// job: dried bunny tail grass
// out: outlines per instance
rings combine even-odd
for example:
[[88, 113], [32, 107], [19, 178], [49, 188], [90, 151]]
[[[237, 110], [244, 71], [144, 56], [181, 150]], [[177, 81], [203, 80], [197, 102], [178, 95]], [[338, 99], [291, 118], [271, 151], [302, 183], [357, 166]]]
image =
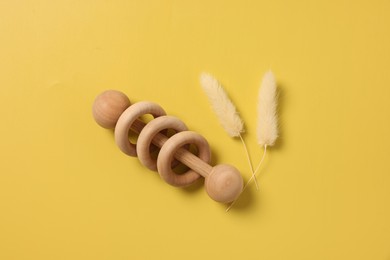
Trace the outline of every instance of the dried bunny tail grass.
[[258, 114], [257, 129], [257, 137], [258, 143], [262, 146], [273, 146], [278, 136], [277, 116], [276, 109], [277, 105], [276, 94], [276, 83], [275, 78], [272, 71], [267, 71], [264, 76], [260, 87], [258, 103], [257, 110]]
[[[263, 77], [262, 82], [260, 87], [258, 103], [257, 110], [258, 114], [257, 125], [257, 139], [259, 144], [264, 147], [264, 152], [259, 164], [253, 172], [251, 177], [243, 188], [242, 193], [248, 186], [252, 180], [256, 180], [256, 174], [260, 168], [265, 158], [267, 151], [267, 146], [273, 146], [278, 136], [277, 113], [276, 114], [277, 102], [277, 98], [276, 81], [272, 71], [267, 71]], [[235, 199], [225, 211], [229, 211], [236, 202], [238, 198]], [[255, 187], [258, 187], [257, 183]]]
[[211, 75], [206, 73], [202, 73], [200, 77], [200, 82], [202, 87], [210, 102], [212, 107], [216, 114], [222, 126], [230, 137], [239, 137], [244, 131], [244, 125], [242, 119], [239, 117], [238, 112], [219, 82]]

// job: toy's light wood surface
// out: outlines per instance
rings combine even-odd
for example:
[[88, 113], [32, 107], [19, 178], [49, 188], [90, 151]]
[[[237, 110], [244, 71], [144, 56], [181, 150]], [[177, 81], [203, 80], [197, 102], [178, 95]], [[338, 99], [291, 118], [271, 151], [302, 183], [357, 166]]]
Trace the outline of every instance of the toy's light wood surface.
[[[188, 166], [190, 168], [204, 177], [207, 177], [213, 167], [203, 161], [195, 155], [183, 148], [179, 148], [176, 152], [174, 156], [177, 160]], [[170, 138], [158, 132], [152, 140], [152, 143], [161, 148], [166, 142]], [[138, 134], [142, 131], [146, 124], [141, 120], [137, 119], [131, 127], [131, 130]]]
[[[168, 139], [160, 151], [157, 162], [158, 170], [161, 176], [166, 182], [176, 186], [184, 186], [195, 181], [200, 174], [206, 178], [208, 177], [213, 167], [205, 165], [210, 162], [211, 156], [210, 148], [208, 142], [200, 135], [194, 132], [188, 131], [184, 131], [176, 134]], [[171, 163], [175, 157], [180, 161], [192, 169], [184, 174], [175, 174], [171, 168]], [[187, 144], [194, 144], [198, 149], [198, 155], [196, 157], [189, 156], [190, 152], [181, 148]], [[182, 149], [179, 156], [176, 155], [176, 150]], [[230, 202], [228, 201], [218, 200], [224, 202]]]
[[[194, 1], [142, 0], [31, 1], [23, 0], [1, 0], [0, 8], [0, 260], [89, 260], [144, 259], [175, 260], [241, 259], [250, 260], [390, 260], [390, 165], [389, 161], [390, 129], [389, 113], [390, 109], [390, 2], [386, 0], [268, 1], [198, 0]], [[91, 116], [91, 107], [97, 94], [107, 89], [120, 89], [130, 97], [131, 103], [147, 99], [163, 105], [167, 113], [178, 117], [192, 130], [204, 135], [211, 145], [214, 161], [231, 163], [241, 170], [245, 181], [251, 177], [240, 142], [229, 138], [219, 124], [200, 88], [198, 75], [203, 71], [212, 73], [221, 81], [245, 121], [245, 137], [255, 165], [263, 154], [256, 142], [256, 106], [258, 90], [262, 74], [272, 68], [280, 88], [280, 114], [281, 136], [274, 149], [270, 149], [259, 177], [259, 191], [252, 185], [229, 213], [224, 212], [225, 207], [209, 199], [201, 185], [181, 190], [169, 187], [159, 177], [132, 158], [121, 153], [114, 143], [112, 133], [99, 128]]]
[[200, 174], [204, 177], [207, 177], [211, 171], [212, 170], [212, 166], [202, 161], [202, 163], [199, 163], [199, 158], [186, 150], [182, 148], [178, 150], [177, 150], [175, 154], [175, 158], [180, 161], [187, 166], [192, 165], [192, 169]]
[[153, 142], [154, 136], [158, 133], [165, 130], [166, 134], [167, 133], [166, 129], [172, 129], [177, 132], [186, 131], [188, 130], [187, 126], [180, 120], [178, 118], [170, 116], [163, 116], [154, 119], [147, 124], [142, 130], [138, 137], [136, 146], [137, 150], [137, 155], [142, 164], [151, 170], [157, 171], [157, 161], [151, 158], [151, 154], [150, 147]]
[[120, 92], [112, 91], [105, 91], [98, 96], [95, 100], [92, 111], [93, 111], [93, 115], [96, 122], [101, 126], [108, 129], [113, 129], [115, 126], [120, 116], [126, 108], [130, 106], [130, 101], [126, 95]]
[[[212, 197], [216, 200], [221, 201], [225, 200], [227, 198], [235, 197], [237, 193], [241, 192], [243, 185], [243, 181], [241, 177], [233, 172], [230, 168], [233, 166], [221, 164], [214, 167], [210, 173], [208, 178], [206, 178], [205, 183], [206, 190], [210, 197]], [[234, 189], [225, 189], [232, 183], [238, 183]], [[224, 174], [218, 174], [222, 172]]]
[[[157, 170], [163, 180], [169, 184], [176, 187], [185, 187], [190, 185], [199, 179], [200, 175], [204, 176], [208, 185], [205, 186], [206, 191], [213, 200], [223, 203], [229, 203], [235, 200], [241, 192], [243, 187], [243, 180], [240, 172], [235, 167], [228, 165], [212, 167], [208, 164], [211, 158], [211, 153], [209, 145], [206, 139], [201, 135], [191, 131], [187, 131], [186, 125], [179, 119], [175, 117], [165, 115], [165, 112], [161, 106], [152, 102], [143, 101], [135, 103], [126, 109], [119, 117], [115, 127], [115, 141], [121, 151], [130, 156], [136, 156], [141, 155], [140, 162], [150, 169], [155, 170], [156, 164], [151, 158], [149, 154], [152, 143], [161, 148], [158, 154], [157, 161]], [[101, 99], [102, 96], [109, 96], [120, 97], [124, 94], [121, 92], [115, 95], [106, 91], [97, 97], [97, 100], [102, 100], [103, 104], [95, 101], [93, 107], [93, 114], [95, 119], [98, 123], [104, 120], [107, 116], [112, 118], [117, 116], [118, 112], [109, 107], [105, 110], [94, 111], [97, 108], [103, 107], [107, 103], [105, 99]], [[173, 162], [180, 161], [191, 169], [181, 174], [175, 173], [172, 169]], [[141, 145], [138, 147], [129, 141], [128, 135], [132, 128], [136, 134], [139, 134], [137, 141]], [[183, 148], [192, 144], [195, 145], [198, 151], [197, 157], [187, 150]], [[148, 114], [152, 115], [154, 118], [145, 125], [139, 118]], [[177, 131], [177, 133], [169, 137], [161, 133], [167, 132], [170, 128]], [[119, 92], [115, 90], [110, 90], [113, 92]], [[207, 181], [208, 177], [212, 179]], [[120, 111], [123, 109], [118, 107]]]
[[147, 114], [151, 114], [155, 117], [166, 115], [166, 113], [162, 107], [155, 103], [145, 101], [139, 102], [132, 105], [131, 109], [127, 109], [121, 114], [115, 127], [115, 141], [119, 148], [126, 154], [130, 156], [136, 157], [137, 155], [136, 146], [129, 141], [128, 135], [130, 128], [135, 120], [143, 115]]

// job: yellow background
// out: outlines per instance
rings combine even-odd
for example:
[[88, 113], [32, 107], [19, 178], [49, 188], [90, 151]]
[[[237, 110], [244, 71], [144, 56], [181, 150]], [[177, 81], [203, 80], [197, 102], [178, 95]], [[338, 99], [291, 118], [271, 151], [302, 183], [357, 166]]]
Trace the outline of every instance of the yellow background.
[[[355, 259], [390, 259], [390, 166], [389, 162], [390, 130], [390, 0], [360, 1], [205, 1], [102, 1], [0, 0], [0, 259]], [[218, 123], [199, 85], [198, 78], [202, 71], [213, 73], [224, 85], [246, 123], [246, 140], [256, 165], [263, 151], [256, 143], [256, 108], [258, 88], [263, 74], [270, 68], [275, 72], [280, 90], [280, 138], [276, 147], [271, 148], [259, 178], [261, 190], [250, 187], [231, 212], [225, 214], [225, 207], [209, 199], [202, 185], [187, 189], [176, 189], [166, 184], [154, 173], [141, 166], [137, 159], [125, 156], [115, 145], [112, 132], [98, 127], [91, 117], [91, 107], [95, 96], [105, 89], [118, 89], [128, 94], [132, 101], [150, 100], [161, 104], [169, 114], [179, 117], [193, 130], [205, 136], [211, 144], [215, 163], [230, 163], [241, 169], [246, 181], [250, 175], [240, 142], [228, 137]]]

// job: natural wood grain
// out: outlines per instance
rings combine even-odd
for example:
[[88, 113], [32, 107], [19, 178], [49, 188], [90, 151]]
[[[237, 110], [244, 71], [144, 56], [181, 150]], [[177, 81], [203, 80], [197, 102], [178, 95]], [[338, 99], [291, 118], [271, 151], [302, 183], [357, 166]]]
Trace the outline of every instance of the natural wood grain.
[[[206, 178], [212, 168], [209, 164], [211, 156], [210, 149], [207, 141], [200, 135], [194, 132], [189, 131], [185, 131], [176, 134], [168, 139], [161, 149], [157, 161], [158, 173], [159, 171], [161, 177], [168, 183], [174, 186], [187, 186], [197, 180], [200, 174]], [[174, 157], [192, 169], [180, 175], [174, 173], [171, 168], [171, 163]], [[188, 151], [184, 149], [178, 154], [175, 152], [186, 144], [193, 144], [197, 146], [199, 152], [198, 156], [188, 156]]]
[[150, 147], [156, 134], [157, 134], [164, 130], [171, 129], [175, 130], [176, 132], [180, 132], [188, 130], [187, 126], [183, 122], [177, 118], [172, 116], [161, 116], [149, 122], [142, 130], [139, 135], [137, 142], [136, 148], [138, 157], [142, 164], [146, 167], [153, 171], [157, 171], [157, 161], [152, 159], [150, 155]]
[[[188, 129], [179, 119], [171, 117], [165, 116], [165, 111], [157, 104], [150, 102], [138, 102], [126, 108], [130, 103], [127, 103], [123, 93], [114, 91], [107, 91], [96, 98], [93, 108], [93, 114], [96, 121], [100, 125], [106, 128], [110, 128], [115, 124], [115, 140], [119, 148], [125, 153], [131, 156], [137, 156], [137, 153], [141, 155], [141, 160], [149, 169], [155, 169], [155, 163], [150, 158], [149, 151], [149, 147], [151, 143], [160, 148], [161, 148], [157, 160], [157, 168], [162, 178], [168, 183], [175, 186], [186, 186], [194, 182], [200, 175], [206, 178], [205, 187], [209, 196], [216, 201], [224, 203], [228, 203], [233, 201], [238, 197], [242, 190], [243, 182], [242, 178], [238, 170], [232, 166], [223, 164], [213, 167], [208, 164], [210, 160], [210, 149], [207, 141], [200, 135], [190, 131], [184, 131]], [[171, 168], [171, 162], [175, 158], [191, 169], [184, 174], [179, 175], [174, 173]], [[139, 134], [140, 148], [130, 142], [128, 136], [129, 131]], [[186, 144], [195, 144], [199, 152], [198, 156], [183, 148]], [[149, 126], [139, 119], [142, 115], [151, 114], [155, 119], [148, 123]], [[167, 128], [175, 130], [179, 132], [169, 138], [161, 132]], [[116, 117], [118, 122], [114, 122]]]
[[93, 111], [93, 116], [95, 120], [98, 124], [104, 128], [110, 129], [114, 128], [118, 120], [121, 115], [131, 104], [129, 98], [123, 93], [118, 91], [109, 90], [105, 91], [95, 98], [92, 111]]
[[[134, 104], [123, 112], [119, 118], [115, 128], [115, 141], [118, 146], [121, 150], [121, 151], [130, 156], [137, 157], [136, 146], [129, 141], [128, 134], [133, 124], [137, 119], [143, 115], [147, 114], [151, 114], [155, 118], [161, 116], [166, 115], [165, 111], [160, 106], [156, 104], [151, 102], [144, 101], [140, 102]], [[143, 129], [139, 129], [138, 134]]]

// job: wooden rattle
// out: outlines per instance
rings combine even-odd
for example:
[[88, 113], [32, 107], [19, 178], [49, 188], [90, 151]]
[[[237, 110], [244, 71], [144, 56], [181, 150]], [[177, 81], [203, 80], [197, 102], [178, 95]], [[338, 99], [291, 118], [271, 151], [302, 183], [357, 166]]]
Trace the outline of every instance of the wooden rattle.
[[[233, 201], [238, 197], [242, 190], [243, 186], [243, 180], [238, 170], [233, 166], [222, 164], [213, 167], [209, 164], [211, 156], [209, 145], [204, 137], [194, 132], [188, 130], [185, 124], [177, 118], [172, 116], [167, 116], [164, 110], [157, 104], [145, 101], [132, 104], [126, 95], [121, 92], [113, 90], [108, 90], [96, 97], [93, 106], [93, 115], [96, 122], [104, 128], [111, 129], [115, 128], [115, 141], [121, 151], [130, 156], [138, 157], [142, 164], [151, 170], [158, 171], [162, 179], [172, 186], [181, 187], [187, 186], [193, 183], [202, 176], [205, 178], [205, 187], [208, 194], [213, 200], [224, 203], [228, 203]], [[191, 169], [182, 174], [177, 174], [171, 169], [174, 158]], [[153, 144], [160, 148], [157, 158], [157, 161], [152, 159], [150, 153], [150, 146]], [[129, 131], [139, 134], [136, 145], [131, 143], [128, 136]], [[197, 156], [184, 148], [187, 144], [192, 144], [196, 146], [199, 154]], [[150, 114], [155, 118], [146, 124], [138, 118], [145, 114]], [[172, 129], [177, 133], [170, 137], [165, 134], [167, 129]]]

